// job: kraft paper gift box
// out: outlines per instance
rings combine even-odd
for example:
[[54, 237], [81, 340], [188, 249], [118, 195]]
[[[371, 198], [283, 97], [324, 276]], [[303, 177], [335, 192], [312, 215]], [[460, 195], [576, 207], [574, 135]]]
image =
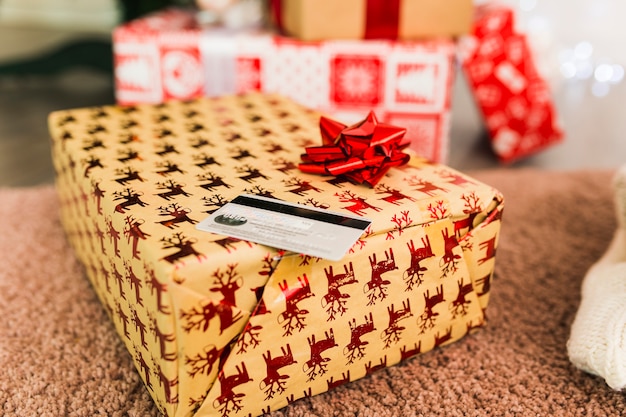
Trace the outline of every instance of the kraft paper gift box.
[[492, 143], [492, 147], [499, 160], [506, 163], [515, 161], [539, 152], [562, 141], [563, 133], [552, 98], [549, 85], [538, 71], [527, 38], [515, 26], [515, 14], [513, 9], [508, 6], [495, 3], [478, 7], [471, 35], [464, 36], [459, 43], [459, 48], [463, 69], [479, 109], [483, 116]]
[[473, 2], [469, 0], [346, 0], [339, 1], [324, 0], [270, 0], [272, 22], [288, 35], [304, 40], [357, 39], [423, 39], [439, 37], [453, 37], [468, 33], [471, 26], [473, 11]]
[[448, 161], [451, 95], [453, 77], [454, 45], [450, 40], [423, 42], [372, 41], [344, 41], [304, 42], [263, 32], [236, 32], [198, 27], [193, 12], [176, 9], [169, 9], [130, 22], [115, 29], [113, 34], [116, 99], [119, 104], [156, 103], [172, 99], [185, 100], [202, 96], [216, 96], [257, 90], [268, 93], [277, 93], [348, 123], [356, 122], [366, 111], [373, 110], [381, 121], [406, 127], [414, 150], [419, 154], [433, 161], [443, 163]]
[[[283, 407], [302, 397], [318, 394], [415, 355], [457, 340], [484, 324], [503, 208], [503, 198], [498, 191], [448, 167], [413, 156], [407, 164], [390, 169], [376, 185], [353, 184], [342, 177], [307, 174], [297, 169], [304, 147], [320, 144], [319, 115], [281, 96], [253, 94], [170, 102], [156, 105], [112, 106], [56, 111], [48, 117], [62, 220], [67, 235], [157, 406], [168, 416], [254, 416]], [[243, 192], [373, 220], [371, 225], [338, 262], [312, 257], [197, 229], [197, 223]]]

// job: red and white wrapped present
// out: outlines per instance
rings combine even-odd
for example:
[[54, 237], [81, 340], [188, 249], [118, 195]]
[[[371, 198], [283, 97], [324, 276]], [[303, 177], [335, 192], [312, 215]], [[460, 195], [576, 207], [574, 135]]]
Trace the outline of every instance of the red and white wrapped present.
[[199, 27], [192, 11], [169, 9], [125, 24], [115, 29], [113, 34], [114, 46], [116, 97], [119, 104], [156, 103], [173, 99], [185, 100], [202, 96], [216, 96], [257, 90], [268, 93], [278, 93], [304, 105], [349, 123], [362, 119], [373, 110], [381, 121], [407, 128], [407, 138], [411, 139], [411, 148], [418, 154], [435, 162], [446, 162], [449, 144], [450, 107], [455, 46], [450, 40], [416, 41], [367, 40], [342, 40], [315, 42], [304, 42], [261, 31], [234, 32], [221, 29]]
[[477, 104], [483, 115], [492, 143], [493, 150], [501, 162], [511, 162], [536, 153], [562, 141], [563, 133], [558, 121], [549, 86], [537, 69], [527, 38], [515, 28], [515, 13], [511, 7], [495, 3], [477, 7], [475, 20], [471, 34], [462, 38], [459, 44], [460, 55], [464, 72]]

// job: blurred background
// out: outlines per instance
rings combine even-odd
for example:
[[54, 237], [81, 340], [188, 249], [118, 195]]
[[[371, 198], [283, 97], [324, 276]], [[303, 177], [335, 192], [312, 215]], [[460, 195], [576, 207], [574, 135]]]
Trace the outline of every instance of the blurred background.
[[[516, 9], [520, 28], [529, 35], [538, 65], [551, 86], [555, 103], [565, 132], [565, 140], [536, 155], [508, 165], [501, 165], [493, 154], [483, 127], [483, 122], [462, 76], [456, 78], [453, 92], [452, 119], [448, 165], [461, 170], [496, 168], [518, 169], [526, 167], [560, 170], [597, 169], [612, 170], [626, 162], [626, 140], [622, 136], [626, 129], [626, 84], [624, 80], [626, 25], [626, 3], [622, 0], [570, 0], [564, 1], [504, 0]], [[26, 186], [53, 182], [53, 171], [49, 156], [47, 116], [51, 111], [70, 108], [111, 104], [115, 103], [110, 44], [111, 29], [122, 22], [173, 3], [165, 0], [144, 1], [88, 0], [0, 0], [0, 186]], [[64, 55], [64, 62], [73, 62], [77, 65], [60, 66], [54, 56], [60, 50]]]

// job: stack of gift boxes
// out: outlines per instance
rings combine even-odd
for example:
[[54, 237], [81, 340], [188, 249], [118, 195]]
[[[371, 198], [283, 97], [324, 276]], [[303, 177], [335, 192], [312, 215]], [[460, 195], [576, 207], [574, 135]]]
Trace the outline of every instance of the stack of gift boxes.
[[[450, 98], [457, 52], [484, 116], [497, 153], [506, 162], [545, 148], [560, 138], [547, 88], [535, 70], [523, 37], [514, 30], [511, 11], [498, 5], [475, 12], [469, 0], [337, 1], [301, 0], [272, 2], [273, 23], [283, 31], [283, 36], [257, 29], [201, 28], [193, 11], [169, 9], [123, 25], [114, 32], [118, 105], [57, 111], [49, 119], [62, 219], [67, 235], [159, 410], [167, 416], [255, 416], [279, 409], [300, 398], [322, 393], [418, 354], [461, 339], [485, 324], [504, 203], [503, 196], [495, 189], [443, 164], [449, 145]], [[271, 201], [251, 210], [284, 222], [283, 203], [300, 205], [298, 213], [314, 211], [322, 214], [289, 219], [286, 229], [261, 223], [261, 229], [289, 240], [310, 233], [306, 244], [323, 248], [322, 239], [336, 239], [310, 227], [316, 220], [332, 224], [364, 219], [372, 222], [338, 261], [232, 236], [207, 232], [198, 227], [236, 199]], [[315, 12], [333, 16], [331, 28], [316, 21]]]
[[562, 140], [562, 136], [547, 84], [536, 70], [526, 37], [516, 29], [513, 10], [497, 3], [474, 8], [471, 0], [326, 1], [303, 0], [293, 1], [272, 0], [268, 5], [272, 30], [254, 29], [230, 30], [199, 25], [194, 11], [170, 9], [125, 24], [114, 31], [116, 97], [120, 104], [155, 103], [172, 99], [187, 99], [256, 90], [284, 95], [302, 104], [349, 123], [357, 121], [373, 109], [382, 121], [406, 127], [413, 151], [433, 161], [445, 163], [452, 143], [449, 137], [453, 80], [461, 67], [482, 114], [496, 155], [503, 162], [512, 162], [540, 151]]

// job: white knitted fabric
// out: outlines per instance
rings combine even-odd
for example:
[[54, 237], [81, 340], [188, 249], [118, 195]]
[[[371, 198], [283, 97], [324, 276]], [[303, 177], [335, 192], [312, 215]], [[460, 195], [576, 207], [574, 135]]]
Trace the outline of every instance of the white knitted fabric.
[[611, 243], [604, 255], [588, 270], [583, 282], [581, 292], [581, 302], [571, 329], [571, 333], [567, 345], [570, 361], [577, 367], [585, 371], [602, 377], [613, 390], [621, 390], [626, 388], [626, 164], [617, 173], [614, 179], [615, 203], [618, 225]]

